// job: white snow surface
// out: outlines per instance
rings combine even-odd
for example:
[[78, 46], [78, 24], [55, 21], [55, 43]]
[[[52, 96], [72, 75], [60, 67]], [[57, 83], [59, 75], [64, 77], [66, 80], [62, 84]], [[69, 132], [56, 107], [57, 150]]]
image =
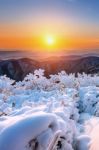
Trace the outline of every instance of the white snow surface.
[[79, 73], [77, 78], [74, 74], [67, 75], [65, 71], [60, 72], [56, 75], [50, 75], [50, 78], [48, 80], [44, 75], [44, 70], [39, 69], [32, 74], [27, 75], [23, 81], [15, 83], [15, 81], [10, 79], [5, 76], [0, 76], [0, 150], [76, 150], [99, 150], [99, 141], [98, 143], [99, 135], [99, 76], [97, 75], [92, 76], [90, 75], [82, 74], [81, 76]]

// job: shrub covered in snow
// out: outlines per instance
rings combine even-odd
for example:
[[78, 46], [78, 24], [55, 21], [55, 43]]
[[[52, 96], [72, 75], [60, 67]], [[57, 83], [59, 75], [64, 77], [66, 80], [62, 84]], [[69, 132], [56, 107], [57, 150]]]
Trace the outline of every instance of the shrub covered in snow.
[[[95, 75], [94, 76], [83, 74], [79, 74], [76, 78], [74, 74], [67, 75], [65, 71], [62, 71], [56, 75], [50, 75], [49, 79], [44, 76], [44, 70], [39, 69], [34, 72], [34, 74], [30, 74], [25, 77], [23, 81], [15, 83], [15, 81], [11, 80], [5, 76], [0, 77], [0, 150], [30, 150], [34, 149], [41, 150], [53, 150], [57, 149], [64, 150], [70, 150], [74, 149], [76, 141], [81, 148], [83, 143], [89, 138], [80, 136], [80, 132], [84, 130], [80, 121], [82, 120], [88, 120], [88, 117], [84, 117], [85, 112], [86, 113], [92, 116], [99, 116], [99, 76]], [[79, 136], [79, 138], [76, 137]]]

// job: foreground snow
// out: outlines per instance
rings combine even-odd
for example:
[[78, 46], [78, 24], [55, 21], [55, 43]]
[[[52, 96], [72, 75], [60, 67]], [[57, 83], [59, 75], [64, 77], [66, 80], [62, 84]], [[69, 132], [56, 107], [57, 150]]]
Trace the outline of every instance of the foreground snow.
[[43, 70], [38, 70], [34, 72], [34, 75], [30, 74], [21, 82], [15, 84], [13, 80], [8, 79], [6, 76], [0, 77], [0, 150], [53, 150], [57, 149], [64, 150], [71, 150], [75, 149], [80, 150], [99, 150], [98, 139], [99, 123], [98, 119], [99, 113], [99, 77], [95, 75], [94, 77], [88, 76], [85, 74], [81, 75], [79, 74], [77, 79], [73, 74], [68, 75], [63, 71], [57, 75], [51, 75], [50, 79], [47, 79], [44, 75]]
[[[8, 116], [1, 116], [0, 121], [1, 121], [0, 128], [1, 132], [0, 137], [0, 149], [4, 150], [8, 150], [8, 146], [10, 150], [24, 150], [29, 149], [29, 144], [31, 146], [31, 150], [33, 146], [29, 143], [32, 141], [32, 142], [36, 140], [38, 143], [38, 149], [42, 150], [47, 149], [47, 148], [54, 139], [55, 134], [60, 131], [61, 131], [61, 136], [65, 139], [63, 144], [63, 148], [67, 147], [68, 145], [68, 149], [72, 149], [73, 139], [77, 136], [76, 121], [78, 120], [79, 114], [78, 116], [78, 111], [76, 107], [76, 103], [77, 101], [75, 98], [75, 102], [71, 97], [64, 94], [60, 95], [60, 93], [53, 93], [53, 96], [50, 101], [50, 96], [48, 97], [46, 101], [42, 101], [43, 97], [42, 95], [41, 97], [41, 101], [39, 103], [38, 101], [34, 103], [34, 101], [28, 102], [30, 101], [24, 101], [20, 105], [16, 106], [18, 108], [10, 108], [11, 102], [9, 101], [8, 105], [4, 108], [5, 113], [7, 108], [5, 108], [10, 106], [9, 111]], [[49, 92], [45, 92], [45, 95], [48, 96]], [[70, 90], [75, 94], [76, 90]], [[41, 96], [42, 92], [44, 95], [44, 91], [41, 92]], [[5, 141], [7, 141], [6, 143], [5, 145]], [[3, 108], [3, 107], [4, 106], [0, 107]], [[66, 98], [66, 103], [65, 101]], [[4, 105], [6, 104], [1, 104]], [[16, 144], [19, 143], [18, 145]]]

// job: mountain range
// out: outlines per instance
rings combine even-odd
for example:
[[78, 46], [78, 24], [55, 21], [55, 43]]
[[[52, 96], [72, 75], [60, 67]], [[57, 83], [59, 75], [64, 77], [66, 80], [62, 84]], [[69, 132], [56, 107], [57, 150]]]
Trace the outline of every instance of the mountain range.
[[99, 57], [97, 56], [85, 56], [81, 55], [77, 56], [75, 55], [71, 55], [69, 56], [59, 56], [61, 57], [55, 56], [51, 57], [40, 60], [36, 60], [28, 58], [9, 59], [7, 60], [0, 60], [0, 75], [6, 75], [12, 79], [19, 81], [23, 80], [26, 75], [30, 73], [31, 73], [35, 72], [33, 71], [40, 68], [45, 70], [45, 74], [48, 78], [50, 74], [56, 74], [61, 71], [64, 70], [69, 74], [70, 73], [75, 73], [76, 76], [78, 72], [81, 73], [86, 72], [84, 73], [90, 74], [94, 74], [99, 72]]

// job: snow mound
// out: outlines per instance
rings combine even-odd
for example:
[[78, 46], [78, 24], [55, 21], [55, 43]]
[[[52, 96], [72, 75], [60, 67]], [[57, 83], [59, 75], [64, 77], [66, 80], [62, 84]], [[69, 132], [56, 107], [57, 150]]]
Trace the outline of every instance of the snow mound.
[[[45, 144], [42, 148], [47, 148], [49, 142], [56, 131], [59, 130], [58, 123], [55, 115], [46, 113], [38, 113], [40, 114], [35, 114], [32, 116], [26, 117], [25, 119], [23, 118], [19, 118], [16, 122], [14, 117], [14, 122], [11, 122], [13, 123], [7, 125], [5, 129], [4, 127], [1, 131], [0, 136], [0, 150], [25, 150], [27, 145], [28, 145], [30, 141], [39, 139], [38, 140], [39, 144], [40, 144], [44, 143]], [[41, 139], [43, 139], [42, 143], [41, 140]]]

